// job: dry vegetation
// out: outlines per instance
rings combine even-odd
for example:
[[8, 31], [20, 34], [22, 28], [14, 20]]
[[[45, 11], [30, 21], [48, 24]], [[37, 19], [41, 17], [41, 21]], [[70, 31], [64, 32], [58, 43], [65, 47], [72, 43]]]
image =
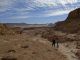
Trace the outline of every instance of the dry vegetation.
[[[45, 42], [47, 42], [51, 40], [50, 37], [53, 38], [55, 37], [53, 36], [57, 36], [59, 38], [59, 42], [65, 43], [68, 45], [64, 45], [68, 47], [69, 44], [67, 42], [71, 42], [76, 40], [75, 39], [77, 40], [75, 41], [80, 41], [77, 39], [75, 38], [79, 37], [78, 35], [74, 34], [63, 33], [63, 32], [53, 30], [53, 28], [44, 27], [40, 28], [42, 27], [38, 28], [26, 28], [22, 29], [18, 27], [8, 27], [5, 25], [6, 26], [2, 25], [0, 26], [2, 26], [1, 29], [5, 28], [3, 29], [5, 30], [1, 30], [1, 31], [0, 36], [0, 43], [1, 41], [0, 46], [0, 56], [1, 60], [68, 60], [66, 56], [54, 48], [51, 47], [51, 43], [49, 44]], [[74, 54], [78, 55], [76, 56], [79, 56], [79, 52]], [[79, 48], [79, 42], [77, 45], [77, 48]], [[74, 46], [74, 44], [70, 44], [72, 46]], [[1, 34], [2, 32], [4, 33], [2, 34]], [[73, 52], [72, 49], [71, 51]], [[13, 33], [14, 31], [14, 35]], [[8, 31], [10, 32], [7, 32]]]
[[[33, 32], [33, 30], [27, 30], [22, 33], [23, 34], [19, 34], [13, 35], [14, 34], [10, 35], [9, 34], [7, 35], [1, 35], [0, 38], [0, 43], [1, 41], [0, 46], [0, 60], [67, 60], [66, 56], [65, 56], [61, 53], [55, 49], [50, 46], [52, 45], [48, 44], [45, 44], [41, 42], [38, 41], [43, 40], [45, 40], [37, 35], [35, 36], [34, 36], [34, 32], [37, 33], [36, 32], [41, 30], [39, 29], [37, 30], [36, 30]], [[31, 34], [27, 34], [28, 31], [30, 33], [31, 31], [32, 35]]]
[[22, 29], [19, 27], [9, 27], [5, 25], [7, 24], [0, 24], [0, 35], [5, 35], [10, 34], [8, 35], [12, 34], [10, 35], [15, 34], [21, 34], [22, 33]]

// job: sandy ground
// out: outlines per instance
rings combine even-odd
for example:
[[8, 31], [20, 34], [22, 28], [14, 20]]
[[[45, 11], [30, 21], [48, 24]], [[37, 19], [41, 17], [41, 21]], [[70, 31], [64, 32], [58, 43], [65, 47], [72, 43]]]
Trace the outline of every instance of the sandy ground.
[[[61, 43], [59, 44], [59, 48], [55, 48], [51, 46], [51, 42], [50, 42], [46, 39], [42, 38], [38, 35], [35, 35], [35, 37], [33, 32], [36, 32], [33, 30], [30, 31], [25, 31], [24, 33], [15, 35], [5, 35], [1, 36], [0, 34], [0, 60], [1, 60], [1, 58], [9, 56], [14, 57], [18, 60], [78, 60], [76, 56], [75, 57], [76, 50], [77, 52], [75, 42], [71, 42]], [[58, 35], [63, 34], [58, 32], [56, 34]]]
[[20, 35], [12, 35], [0, 36], [0, 60], [2, 60], [2, 58], [8, 58], [6, 57], [10, 58], [8, 57], [12, 58], [10, 57], [15, 58], [18, 60], [67, 60], [67, 57], [65, 55], [58, 51], [59, 50], [51, 46], [51, 43], [47, 41], [47, 40], [42, 38], [38, 36], [33, 37], [35, 36], [31, 36], [27, 34], [22, 34]]
[[[77, 51], [76, 46], [76, 42], [68, 42], [64, 43], [59, 43], [59, 48], [54, 48], [53, 46], [53, 49], [56, 49], [60, 52], [67, 57], [67, 60], [78, 60], [78, 58], [75, 54]], [[44, 44], [48, 44], [46, 45], [51, 46], [51, 43], [45, 39], [44, 40], [38, 37], [39, 38], [34, 38], [34, 41], [38, 41]]]
[[58, 50], [64, 54], [65, 55], [66, 55], [68, 60], [78, 60], [78, 58], [79, 57], [75, 56], [75, 53], [78, 51], [76, 49], [72, 49], [67, 47], [66, 48], [64, 44], [60, 44], [60, 46]]

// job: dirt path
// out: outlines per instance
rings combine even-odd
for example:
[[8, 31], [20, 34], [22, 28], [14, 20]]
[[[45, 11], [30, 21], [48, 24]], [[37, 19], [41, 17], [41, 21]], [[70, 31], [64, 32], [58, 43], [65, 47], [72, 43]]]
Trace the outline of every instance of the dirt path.
[[[78, 60], [74, 53], [74, 52], [71, 51], [73, 50], [65, 46], [65, 43], [61, 43], [63, 44], [59, 44], [58, 52], [59, 51], [60, 52], [67, 57], [68, 60]], [[44, 39], [38, 37], [36, 38], [35, 36], [34, 41], [38, 41], [44, 44], [48, 44], [50, 47], [51, 45], [52, 44], [48, 41]], [[75, 48], [74, 50], [76, 51]], [[53, 47], [53, 49], [54, 49], [54, 48]]]
[[65, 46], [64, 44], [60, 44], [60, 46], [58, 50], [61, 52], [63, 53], [61, 54], [67, 55], [65, 56], [69, 59], [67, 60], [78, 60], [74, 53], [72, 52], [70, 48], [66, 47]]
[[67, 57], [68, 60], [78, 60], [78, 57], [75, 55], [76, 49], [69, 48], [65, 46], [65, 43], [63, 43], [61, 44], [60, 42], [58, 50], [60, 52]]

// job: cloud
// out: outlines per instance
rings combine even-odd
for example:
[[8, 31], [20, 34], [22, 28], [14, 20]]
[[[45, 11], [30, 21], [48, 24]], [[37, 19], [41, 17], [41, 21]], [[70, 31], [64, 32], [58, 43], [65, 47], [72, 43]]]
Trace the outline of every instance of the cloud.
[[[33, 7], [43, 7], [47, 9], [47, 12], [44, 11], [44, 13], [43, 13], [34, 17], [50, 17], [50, 16], [58, 16], [58, 15], [64, 15], [64, 14], [68, 14], [71, 11], [77, 8], [80, 7], [80, 4], [77, 5], [75, 5], [77, 3], [80, 2], [78, 0], [35, 0], [33, 1], [34, 3], [32, 3], [32, 5]], [[53, 8], [48, 10], [49, 7], [52, 7]], [[55, 6], [60, 8], [55, 9]], [[36, 5], [38, 5], [36, 6]], [[46, 7], [47, 7], [47, 8]], [[52, 9], [53, 9], [53, 10]]]
[[66, 4], [70, 4], [77, 3], [79, 1], [77, 0], [59, 0], [59, 1], [62, 5]]
[[62, 9], [54, 10], [50, 10], [44, 11], [44, 12], [40, 14], [39, 12], [39, 14], [30, 16], [31, 17], [40, 17], [38, 18], [46, 17], [50, 17], [63, 15], [67, 14], [71, 11], [75, 9], [76, 8], [71, 8], [67, 9]]
[[8, 19], [26, 19], [30, 17], [28, 16], [13, 16]]
[[46, 14], [43, 15], [46, 17], [55, 16], [68, 14], [71, 10], [61, 10], [59, 11], [60, 10], [54, 12], [54, 11], [47, 12]]
[[[21, 8], [17, 7], [16, 11], [22, 11], [26, 10], [24, 11], [34, 10], [39, 7], [48, 8], [52, 7], [50, 8], [52, 8], [56, 6], [60, 6], [61, 5], [65, 7], [63, 8], [66, 8], [66, 4], [71, 4], [75, 3], [80, 2], [79, 0], [19, 0], [21, 1], [17, 0], [0, 0], [0, 12], [3, 12], [10, 9], [15, 9], [15, 7], [14, 6], [19, 4], [24, 3], [22, 4], [26, 7], [24, 9], [23, 7]], [[21, 6], [23, 5], [18, 5]]]
[[68, 7], [67, 9], [63, 9], [51, 10], [45, 11], [45, 13], [43, 14], [45, 17], [56, 16], [62, 15], [69, 14], [69, 12], [70, 12], [78, 7], [73, 8], [75, 7]]
[[48, 7], [52, 6], [56, 6], [56, 2], [55, 4], [54, 0], [36, 0], [34, 1], [37, 5], [38, 3], [38, 6], [45, 7], [46, 6], [50, 6]]
[[15, 11], [20, 12], [26, 12], [34, 9], [30, 7], [27, 8], [14, 8]]
[[[18, 19], [31, 18], [34, 17], [32, 18], [37, 17], [46, 17], [55, 16], [67, 14], [71, 11], [77, 7], [77, 5], [74, 5], [74, 3], [80, 2], [80, 0], [19, 0], [21, 1], [17, 0], [0, 0], [0, 12], [5, 12], [6, 11], [8, 12], [5, 13], [1, 15], [3, 16], [6, 15], [10, 15], [6, 18], [10, 18], [9, 17], [13, 19]], [[80, 7], [80, 4], [78, 4], [79, 6], [78, 7]], [[7, 10], [11, 10], [9, 11], [7, 11]], [[13, 11], [11, 12], [10, 11], [11, 11]]]
[[14, 4], [13, 3], [17, 0], [0, 0], [0, 12], [3, 12], [11, 8]]
[[29, 0], [31, 1], [26, 0], [26, 3], [30, 3], [29, 6], [32, 7], [50, 7], [62, 5], [65, 6], [67, 4], [71, 4], [79, 2], [78, 0]]

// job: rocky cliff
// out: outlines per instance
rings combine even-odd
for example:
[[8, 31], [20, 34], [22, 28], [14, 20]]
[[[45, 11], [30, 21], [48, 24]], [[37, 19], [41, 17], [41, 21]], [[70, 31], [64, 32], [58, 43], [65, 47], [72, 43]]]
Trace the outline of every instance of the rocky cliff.
[[64, 21], [57, 22], [55, 27], [53, 28], [56, 30], [63, 31], [63, 32], [76, 33], [80, 33], [80, 8], [77, 9], [72, 11], [71, 11], [68, 16], [66, 20]]

